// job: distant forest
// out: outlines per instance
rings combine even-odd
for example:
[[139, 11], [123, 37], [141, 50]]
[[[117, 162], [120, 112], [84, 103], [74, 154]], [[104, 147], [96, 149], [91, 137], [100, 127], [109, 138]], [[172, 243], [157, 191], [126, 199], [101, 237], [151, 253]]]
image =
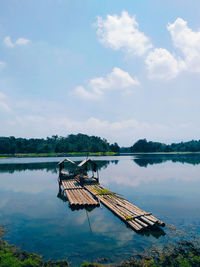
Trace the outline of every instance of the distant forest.
[[51, 153], [84, 152], [119, 152], [119, 147], [117, 143], [109, 144], [106, 139], [103, 139], [99, 137], [94, 136], [90, 136], [83, 134], [79, 134], [75, 135], [71, 134], [66, 137], [58, 137], [56, 134], [51, 137], [47, 137], [46, 139], [40, 138], [32, 138], [30, 139], [10, 137], [0, 137], [0, 154], [5, 154], [26, 153]]
[[148, 141], [145, 139], [140, 139], [130, 147], [121, 147], [116, 143], [110, 145], [106, 139], [95, 136], [90, 136], [83, 134], [76, 134], [78, 135], [71, 134], [65, 137], [54, 135], [45, 139], [41, 138], [30, 138], [32, 139], [9, 137], [0, 137], [0, 154], [32, 153], [57, 153], [80, 152], [200, 152], [200, 140], [198, 141], [193, 140], [188, 142], [173, 143], [169, 145], [163, 143], [157, 142]]
[[139, 139], [134, 145], [130, 147], [130, 152], [199, 152], [200, 150], [200, 140], [196, 141], [194, 140], [186, 142], [174, 143], [167, 145], [163, 143], [157, 142], [148, 141], [145, 139]]

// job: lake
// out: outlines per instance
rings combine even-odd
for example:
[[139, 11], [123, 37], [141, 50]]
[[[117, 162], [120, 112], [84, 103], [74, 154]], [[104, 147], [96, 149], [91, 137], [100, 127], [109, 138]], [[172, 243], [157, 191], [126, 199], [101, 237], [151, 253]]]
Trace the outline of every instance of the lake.
[[[0, 223], [7, 231], [3, 238], [16, 245], [23, 250], [43, 255], [44, 259], [61, 259], [66, 258], [73, 266], [78, 265], [86, 261], [95, 261], [104, 257], [109, 262], [117, 262], [129, 258], [135, 251], [140, 252], [154, 245], [161, 247], [169, 242], [174, 242], [180, 239], [190, 239], [192, 235], [199, 235], [200, 231], [200, 154], [180, 154], [176, 155], [158, 154], [154, 155], [144, 154], [106, 157], [89, 157], [95, 160], [100, 167], [100, 183], [112, 191], [120, 194], [134, 204], [148, 212], [152, 212], [154, 216], [166, 223], [166, 227], [159, 231], [148, 232], [144, 235], [135, 233], [107, 209], [103, 205], [90, 211], [84, 209], [73, 211], [68, 207], [68, 202], [59, 194], [58, 177], [58, 162], [63, 158], [24, 158], [0, 159]], [[73, 157], [73, 161], [82, 161], [83, 157]]]

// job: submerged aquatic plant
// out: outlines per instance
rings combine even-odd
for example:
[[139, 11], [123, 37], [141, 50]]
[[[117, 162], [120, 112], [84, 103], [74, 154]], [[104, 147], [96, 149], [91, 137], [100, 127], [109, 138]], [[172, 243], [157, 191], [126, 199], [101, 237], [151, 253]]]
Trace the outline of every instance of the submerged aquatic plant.
[[68, 267], [69, 263], [65, 260], [51, 261], [52, 260], [47, 261], [43, 261], [42, 256], [32, 253], [28, 253], [27, 251], [22, 251], [17, 247], [9, 244], [4, 240], [1, 239], [2, 236], [5, 232], [2, 227], [0, 227], [0, 266], [7, 267], [22, 267], [20, 266], [29, 267], [35, 266], [42, 267]]

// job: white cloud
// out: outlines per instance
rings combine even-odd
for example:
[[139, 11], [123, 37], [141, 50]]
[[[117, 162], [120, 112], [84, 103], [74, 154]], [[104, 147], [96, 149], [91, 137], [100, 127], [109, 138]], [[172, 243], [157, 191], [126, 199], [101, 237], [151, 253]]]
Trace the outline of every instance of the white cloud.
[[12, 42], [10, 36], [6, 36], [4, 39], [4, 43], [7, 47], [11, 47], [12, 48], [17, 45], [26, 45], [31, 42], [30, 41], [30, 40], [23, 38], [19, 38], [14, 42]]
[[[153, 182], [156, 183], [163, 182], [171, 179], [171, 177], [178, 182], [186, 182], [197, 181], [198, 177], [196, 176], [196, 172], [200, 170], [200, 165], [195, 166], [196, 170], [191, 173], [191, 169], [189, 168], [186, 163], [179, 163], [175, 166], [169, 161], [167, 164], [163, 161], [162, 166], [163, 172], [161, 177], [160, 172], [160, 168], [155, 165], [149, 165], [148, 168], [141, 168], [134, 164], [127, 169], [121, 168], [120, 163], [116, 166], [110, 165], [108, 167], [111, 172], [112, 170], [112, 177], [107, 177], [106, 172], [104, 175], [104, 180], [103, 182], [105, 186], [111, 187], [113, 184], [113, 182], [120, 185], [124, 185], [132, 187], [136, 187], [143, 184], [143, 185], [148, 184]], [[135, 173], [135, 175], [130, 176], [130, 168], [132, 168], [132, 173]]]
[[186, 21], [181, 18], [177, 18], [175, 22], [171, 24], [168, 24], [167, 28], [171, 35], [173, 43], [177, 48], [181, 50], [185, 58], [185, 61], [188, 71], [199, 72], [200, 72], [200, 31], [195, 32], [191, 30], [188, 26]]
[[83, 86], [77, 86], [74, 91], [73, 93], [79, 97], [81, 97], [81, 98], [90, 100], [97, 99], [100, 95], [96, 93], [87, 91]]
[[196, 32], [192, 31], [188, 26], [186, 21], [181, 18], [177, 18], [173, 24], [168, 24], [167, 28], [170, 33], [172, 40], [174, 46], [182, 52], [183, 59], [179, 58], [175, 55], [172, 55], [168, 50], [161, 48], [157, 48], [150, 52], [147, 56], [145, 61], [149, 74], [149, 78], [154, 79], [162, 79], [169, 80], [175, 78], [178, 74], [184, 70], [195, 72], [200, 72], [200, 31]]
[[5, 62], [1, 61], [0, 62], [0, 69], [1, 69], [5, 66]]
[[4, 44], [8, 47], [14, 47], [14, 43], [12, 43], [10, 36], [6, 36], [4, 39]]
[[15, 43], [18, 45], [27, 45], [30, 41], [30, 40], [23, 38], [18, 38]]
[[185, 65], [184, 61], [180, 59], [176, 59], [168, 50], [160, 48], [155, 49], [149, 53], [145, 61], [147, 69], [149, 73], [149, 75], [148, 73], [150, 79], [160, 79], [169, 80], [176, 77], [185, 67]]
[[0, 100], [3, 99], [7, 98], [6, 97], [6, 95], [1, 92], [0, 93]]
[[112, 71], [111, 73], [104, 77], [99, 77], [92, 79], [88, 82], [87, 89], [86, 89], [82, 86], [80, 86], [76, 87], [73, 93], [78, 96], [87, 99], [97, 99], [103, 96], [104, 93], [108, 90], [120, 90], [128, 92], [135, 86], [140, 84], [139, 83], [136, 78], [132, 78], [129, 74], [129, 73], [124, 71], [119, 68], [115, 67]]
[[105, 138], [110, 142], [117, 142], [121, 145], [127, 146], [132, 144], [139, 139], [144, 138], [151, 140], [161, 141], [170, 139], [173, 140], [176, 136], [180, 140], [193, 139], [191, 138], [198, 139], [200, 132], [195, 129], [200, 128], [195, 124], [185, 124], [151, 123], [140, 121], [134, 119], [117, 121], [100, 120], [99, 118], [91, 117], [84, 120], [74, 120], [64, 115], [57, 116], [49, 115], [20, 115], [7, 118], [2, 125], [1, 131], [1, 135], [12, 135], [24, 137], [42, 137], [51, 136], [52, 134], [56, 134], [64, 136], [71, 133], [76, 134], [81, 133], [98, 136]]
[[96, 25], [98, 29], [97, 30], [97, 34], [101, 43], [106, 46], [110, 47], [115, 50], [119, 50], [121, 49], [128, 53], [141, 56], [148, 50], [152, 47], [151, 43], [144, 33], [139, 31], [139, 26], [134, 15], [132, 18], [126, 11], [121, 12], [121, 17], [116, 15], [108, 15], [104, 21], [102, 17], [98, 17]]
[[3, 112], [10, 112], [11, 110], [9, 106], [6, 102], [6, 97], [7, 99], [6, 95], [0, 92], [0, 111]]

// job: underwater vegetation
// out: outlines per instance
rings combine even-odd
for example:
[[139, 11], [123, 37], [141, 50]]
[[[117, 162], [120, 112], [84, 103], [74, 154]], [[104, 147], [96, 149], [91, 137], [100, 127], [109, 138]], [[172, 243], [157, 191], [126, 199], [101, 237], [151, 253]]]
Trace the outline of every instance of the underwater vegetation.
[[[175, 244], [168, 244], [161, 250], [155, 247], [154, 247], [143, 253], [133, 255], [129, 260], [123, 261], [119, 263], [115, 263], [109, 264], [109, 266], [124, 267], [143, 266], [148, 267], [171, 266], [176, 266], [193, 267], [200, 266], [200, 239], [196, 237], [192, 240], [189, 241], [183, 240]], [[62, 260], [52, 261], [53, 260], [44, 261], [41, 256], [36, 254], [25, 251], [21, 251], [18, 247], [8, 244], [6, 241], [1, 239], [1, 238], [4, 233], [3, 227], [0, 227], [0, 266], [7, 267], [13, 266], [18, 267], [24, 266], [25, 267], [39, 266], [44, 267], [65, 267], [70, 265], [66, 260]], [[95, 263], [84, 262], [80, 267], [95, 267], [108, 266], [108, 262], [103, 258], [103, 263], [99, 262]]]
[[1, 238], [4, 233], [4, 231], [2, 227], [0, 227], [0, 266], [5, 267], [12, 267], [10, 266], [17, 267], [22, 267], [20, 266], [29, 267], [35, 266], [42, 267], [64, 267], [69, 266], [69, 264], [66, 260], [50, 261], [52, 260], [46, 261], [42, 260], [42, 256], [27, 252], [28, 251], [22, 251], [18, 248], [15, 246], [9, 244], [5, 241], [1, 239]]

